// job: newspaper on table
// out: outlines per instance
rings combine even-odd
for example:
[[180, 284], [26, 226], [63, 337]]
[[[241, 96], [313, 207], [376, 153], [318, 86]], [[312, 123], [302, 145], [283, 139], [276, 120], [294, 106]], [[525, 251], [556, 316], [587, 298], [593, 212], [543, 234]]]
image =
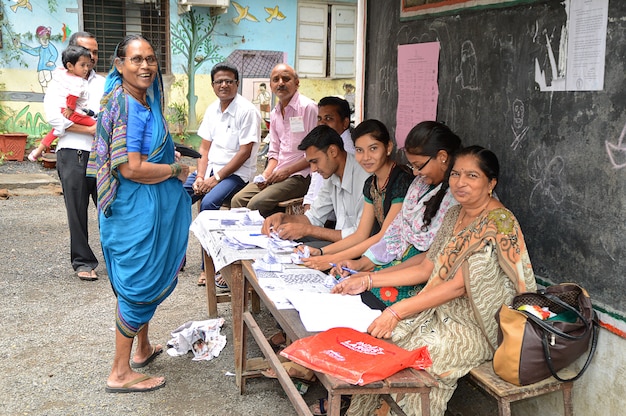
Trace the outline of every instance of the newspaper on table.
[[167, 343], [168, 348], [167, 353], [171, 356], [180, 356], [192, 351], [194, 356], [193, 361], [208, 360], [218, 356], [226, 344], [226, 337], [220, 334], [220, 329], [224, 322], [224, 318], [218, 318], [202, 321], [190, 321], [182, 325], [171, 333], [173, 338]]
[[246, 208], [239, 208], [228, 210], [210, 210], [202, 211], [191, 224], [189, 228], [194, 234], [202, 246], [211, 257], [217, 272], [226, 266], [239, 260], [254, 260], [262, 258], [271, 248], [275, 252], [282, 250], [291, 252], [296, 243], [283, 240], [277, 241], [275, 236], [269, 237], [260, 233], [263, 222], [263, 218], [258, 211], [251, 211]]
[[274, 303], [277, 309], [294, 309], [288, 298], [288, 292], [299, 292], [304, 294], [319, 293], [329, 293], [330, 290], [326, 283], [326, 279], [327, 275], [320, 271], [306, 268], [299, 266], [293, 266], [291, 267], [285, 267], [283, 272], [269, 272], [261, 271], [256, 273], [259, 284], [263, 289], [268, 298]]

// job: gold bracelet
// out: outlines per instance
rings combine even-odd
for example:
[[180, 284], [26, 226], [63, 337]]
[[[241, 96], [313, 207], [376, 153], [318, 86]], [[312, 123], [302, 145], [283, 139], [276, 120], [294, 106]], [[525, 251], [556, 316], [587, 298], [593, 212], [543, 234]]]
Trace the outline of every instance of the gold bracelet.
[[369, 275], [368, 273], [368, 289], [366, 290], [371, 291], [372, 288], [373, 290], [373, 280], [370, 273]]
[[398, 314], [395, 310], [393, 310], [391, 306], [390, 306], [386, 308], [398, 322], [402, 320]]

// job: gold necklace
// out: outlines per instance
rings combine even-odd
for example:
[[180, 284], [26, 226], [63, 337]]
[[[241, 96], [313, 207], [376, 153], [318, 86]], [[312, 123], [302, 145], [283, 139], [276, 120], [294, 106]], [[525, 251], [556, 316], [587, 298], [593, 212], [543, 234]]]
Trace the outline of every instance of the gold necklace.
[[129, 90], [125, 87], [122, 87], [125, 93], [131, 96], [145, 108], [150, 111], [150, 107], [145, 99], [140, 99], [137, 97]]
[[476, 215], [470, 218], [470, 220], [466, 226], [461, 228], [460, 227], [465, 219], [466, 215], [466, 210], [463, 208], [455, 227], [455, 229], [457, 232], [467, 227], [467, 225], [471, 224], [474, 220], [483, 214], [486, 210], [491, 201], [491, 196], [481, 211]]

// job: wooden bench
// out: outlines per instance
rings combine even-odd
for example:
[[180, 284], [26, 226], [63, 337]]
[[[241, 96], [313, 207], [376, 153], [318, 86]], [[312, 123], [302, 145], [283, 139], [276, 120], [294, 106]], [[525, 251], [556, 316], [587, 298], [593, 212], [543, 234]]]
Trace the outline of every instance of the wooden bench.
[[[556, 391], [563, 391], [564, 416], [573, 416], [572, 392], [573, 382], [561, 382], [552, 377], [542, 381], [526, 386], [517, 386], [501, 379], [493, 370], [492, 362], [488, 361], [477, 367], [471, 370], [467, 377], [468, 381], [484, 391], [489, 395], [497, 400], [498, 404], [498, 416], [511, 416], [510, 404], [516, 401], [539, 396]], [[576, 375], [572, 371], [565, 369], [559, 372], [559, 376], [566, 378], [570, 378]]]
[[280, 202], [278, 206], [285, 209], [285, 213], [289, 215], [299, 215], [304, 213], [304, 208], [302, 204], [304, 197], [298, 197], [300, 198], [295, 198], [288, 200]]
[[[295, 309], [278, 310], [259, 285], [250, 261], [243, 261], [242, 266], [245, 283], [243, 291], [245, 297], [242, 304], [244, 311], [242, 315], [243, 327], [234, 332], [235, 367], [236, 381], [241, 393], [245, 393], [245, 383], [247, 378], [260, 376], [258, 358], [248, 359], [247, 354], [247, 339], [248, 333], [253, 337], [268, 364], [276, 373], [278, 380], [298, 415], [311, 415], [309, 408], [281, 363], [280, 359], [273, 350], [251, 312], [246, 310], [250, 293], [246, 288], [252, 288], [258, 295], [263, 303], [285, 332], [288, 339], [295, 340], [313, 334], [306, 331]], [[362, 386], [349, 384], [323, 373], [316, 372], [316, 376], [328, 392], [328, 416], [340, 416], [341, 396], [357, 394], [379, 394], [396, 414], [401, 416], [405, 414], [390, 395], [393, 394], [410, 393], [421, 394], [422, 416], [430, 416], [430, 404], [429, 393], [431, 388], [439, 384], [429, 372], [405, 369], [385, 379]], [[235, 315], [235, 309], [233, 305], [233, 320]]]

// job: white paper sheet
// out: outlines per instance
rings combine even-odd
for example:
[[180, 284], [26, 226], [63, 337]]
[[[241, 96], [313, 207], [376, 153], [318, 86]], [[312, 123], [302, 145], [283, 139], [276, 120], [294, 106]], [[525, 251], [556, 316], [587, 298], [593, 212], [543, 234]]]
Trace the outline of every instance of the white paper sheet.
[[336, 327], [348, 327], [361, 332], [366, 332], [368, 327], [381, 313], [381, 311], [371, 309], [361, 301], [360, 296], [356, 296], [325, 293], [307, 293], [287, 291], [286, 296], [289, 301], [299, 312], [301, 320], [307, 331], [314, 332], [324, 331]]

